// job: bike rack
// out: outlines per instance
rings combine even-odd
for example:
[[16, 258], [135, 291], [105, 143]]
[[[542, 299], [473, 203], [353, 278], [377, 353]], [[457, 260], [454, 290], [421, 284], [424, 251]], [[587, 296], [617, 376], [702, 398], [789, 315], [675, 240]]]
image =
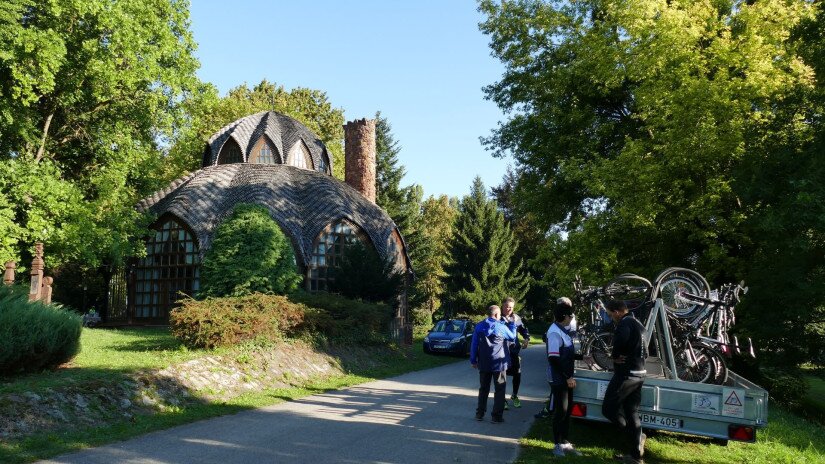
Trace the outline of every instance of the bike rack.
[[645, 323], [645, 335], [647, 342], [648, 353], [650, 349], [650, 344], [654, 339], [654, 331], [659, 343], [659, 356], [665, 355], [663, 360], [668, 369], [665, 373], [669, 379], [678, 380], [677, 374], [675, 358], [673, 351], [671, 337], [665, 308], [661, 298], [657, 298], [653, 307]]

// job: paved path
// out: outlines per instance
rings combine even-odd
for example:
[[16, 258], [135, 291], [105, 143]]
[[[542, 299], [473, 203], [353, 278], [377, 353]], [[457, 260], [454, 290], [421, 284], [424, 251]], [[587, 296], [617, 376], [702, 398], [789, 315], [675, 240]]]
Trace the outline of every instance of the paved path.
[[548, 390], [544, 377], [545, 359], [540, 344], [522, 352], [524, 377], [520, 391], [523, 407], [505, 412], [505, 424], [490, 423], [491, 395], [484, 423], [476, 421], [474, 415], [479, 376], [467, 361], [307, 397], [295, 401], [198, 422], [144, 435], [131, 440], [58, 457], [44, 463], [126, 463], [133, 464], [200, 463], [230, 464], [239, 463], [416, 463], [510, 463], [517, 457], [518, 439], [526, 433]]

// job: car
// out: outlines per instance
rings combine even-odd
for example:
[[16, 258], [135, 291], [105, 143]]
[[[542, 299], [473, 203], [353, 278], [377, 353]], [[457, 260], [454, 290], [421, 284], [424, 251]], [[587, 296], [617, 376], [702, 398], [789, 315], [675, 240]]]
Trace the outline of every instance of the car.
[[429, 330], [423, 341], [423, 349], [425, 353], [433, 354], [440, 353], [445, 353], [463, 356], [469, 355], [472, 339], [474, 326], [473, 322], [466, 319], [448, 319], [436, 322], [432, 329]]

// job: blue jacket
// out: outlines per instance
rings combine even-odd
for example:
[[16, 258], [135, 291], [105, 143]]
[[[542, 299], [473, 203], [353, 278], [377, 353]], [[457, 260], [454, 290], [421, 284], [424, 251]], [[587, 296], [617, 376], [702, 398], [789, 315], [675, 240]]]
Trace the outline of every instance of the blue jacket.
[[512, 322], [506, 324], [492, 318], [487, 318], [476, 325], [473, 335], [470, 353], [470, 364], [477, 364], [480, 372], [499, 372], [507, 370], [510, 357], [506, 343], [516, 339], [515, 327]]
[[521, 344], [519, 343], [518, 336], [520, 334], [522, 338], [529, 341], [530, 337], [529, 331], [526, 326], [525, 326], [521, 317], [514, 313], [513, 312], [514, 320], [514, 332], [516, 332], [516, 338], [514, 341], [508, 342], [509, 347], [509, 351], [512, 357], [518, 355], [521, 349]]

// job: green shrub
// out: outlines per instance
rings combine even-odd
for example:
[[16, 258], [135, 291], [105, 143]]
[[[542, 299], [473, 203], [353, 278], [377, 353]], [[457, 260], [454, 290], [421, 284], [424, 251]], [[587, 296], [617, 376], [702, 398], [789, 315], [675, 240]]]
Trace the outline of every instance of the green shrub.
[[309, 309], [305, 316], [306, 320], [301, 328], [308, 332], [320, 333], [332, 339], [345, 342], [349, 341], [361, 344], [383, 343], [387, 341], [389, 333], [389, 324], [395, 313], [391, 306], [381, 303], [373, 303], [349, 299], [342, 296], [323, 292], [313, 294], [301, 291], [289, 295], [289, 300], [306, 305]]
[[201, 296], [240, 296], [254, 293], [285, 294], [294, 290], [303, 279], [298, 272], [291, 243], [271, 217], [265, 207], [257, 205], [238, 204], [230, 217], [218, 226], [211, 247], [205, 254], [201, 272]]
[[46, 305], [39, 302], [28, 302], [28, 288], [20, 286], [0, 286], [0, 375], [11, 375], [23, 372], [32, 372], [54, 367], [71, 360], [79, 351], [80, 347], [79, 340], [83, 321], [80, 316], [57, 305]]
[[291, 302], [284, 296], [257, 293], [239, 297], [220, 297], [201, 300], [187, 299], [170, 313], [170, 323], [172, 334], [190, 348], [213, 348], [221, 346], [229, 346], [247, 340], [262, 340], [271, 341], [295, 334], [299, 325], [303, 323], [307, 309], [304, 305]]
[[390, 260], [383, 260], [375, 250], [359, 241], [344, 247], [343, 255], [337, 267], [331, 269], [334, 279], [331, 283], [331, 290], [351, 299], [360, 299], [372, 302], [385, 302], [393, 304], [399, 293], [403, 282], [403, 274], [395, 270], [395, 263]]

